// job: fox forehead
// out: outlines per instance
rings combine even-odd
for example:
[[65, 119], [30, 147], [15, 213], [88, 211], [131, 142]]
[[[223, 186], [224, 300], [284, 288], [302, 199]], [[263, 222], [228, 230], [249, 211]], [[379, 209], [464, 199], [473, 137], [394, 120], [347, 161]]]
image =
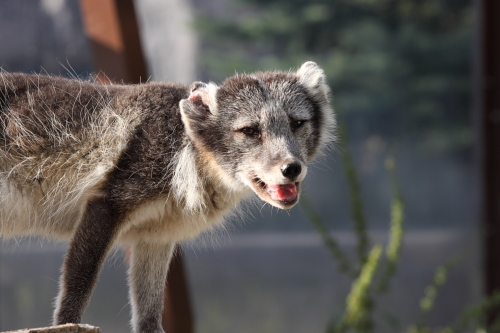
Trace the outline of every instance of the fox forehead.
[[231, 114], [234, 128], [248, 124], [256, 124], [274, 119], [286, 119], [307, 120], [312, 117], [313, 106], [304, 88], [297, 82], [297, 78], [292, 75], [280, 73], [274, 73], [270, 74], [266, 73], [258, 73], [251, 75], [237, 75], [225, 81], [221, 86], [217, 94], [217, 100], [220, 112], [226, 112]]

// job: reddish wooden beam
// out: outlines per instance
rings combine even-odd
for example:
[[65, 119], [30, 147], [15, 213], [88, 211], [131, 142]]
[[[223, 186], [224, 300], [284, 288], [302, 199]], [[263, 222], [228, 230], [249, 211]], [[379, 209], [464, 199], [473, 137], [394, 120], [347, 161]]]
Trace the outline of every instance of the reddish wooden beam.
[[[79, 0], [83, 17], [84, 27], [91, 46], [94, 62], [94, 68], [98, 74], [97, 79], [104, 83], [138, 83], [147, 81], [148, 76], [141, 46], [139, 33], [133, 1], [129, 0]], [[166, 281], [165, 300], [163, 318], [163, 327], [166, 333], [193, 333], [192, 316], [181, 254], [180, 251], [172, 261], [169, 272], [168, 283]]]
[[483, 179], [482, 185], [483, 189], [483, 214], [485, 237], [485, 287], [488, 294], [496, 290], [500, 291], [500, 19], [500, 1], [494, 0], [478, 0], [479, 9], [480, 39], [481, 44], [480, 69], [480, 81], [481, 119], [482, 157]]
[[106, 77], [113, 82], [134, 83], [138, 83], [147, 81], [148, 76], [140, 41], [139, 31], [136, 19], [134, 5], [132, 0], [80, 0], [81, 8], [85, 30], [89, 40], [93, 54], [94, 62], [94, 68], [99, 74], [98, 78], [103, 82], [107, 82]]
[[182, 257], [182, 251], [178, 251], [177, 255], [171, 260], [167, 286], [165, 294], [164, 308], [162, 325], [166, 333], [172, 332], [181, 333], [188, 333], [193, 332], [193, 324], [189, 298], [188, 288], [186, 282], [185, 272]]

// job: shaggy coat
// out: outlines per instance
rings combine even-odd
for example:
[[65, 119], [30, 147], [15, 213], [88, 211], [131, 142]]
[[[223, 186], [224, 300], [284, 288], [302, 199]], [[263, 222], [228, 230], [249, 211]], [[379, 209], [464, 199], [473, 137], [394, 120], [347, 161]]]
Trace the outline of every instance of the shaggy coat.
[[224, 215], [243, 198], [253, 192], [263, 200], [279, 208], [290, 209], [298, 200], [301, 181], [305, 178], [308, 163], [331, 141], [335, 124], [324, 73], [315, 63], [307, 62], [296, 72], [262, 72], [231, 77], [220, 86], [196, 82], [191, 87], [169, 83], [151, 83], [136, 85], [103, 85], [85, 81], [37, 75], [0, 73], [0, 235], [4, 237], [37, 234], [69, 240], [54, 317], [55, 324], [80, 322], [103, 263], [111, 248], [118, 243], [132, 245], [132, 256], [129, 277], [133, 332], [162, 332], [161, 318], [165, 277], [175, 244], [195, 236], [221, 223]]

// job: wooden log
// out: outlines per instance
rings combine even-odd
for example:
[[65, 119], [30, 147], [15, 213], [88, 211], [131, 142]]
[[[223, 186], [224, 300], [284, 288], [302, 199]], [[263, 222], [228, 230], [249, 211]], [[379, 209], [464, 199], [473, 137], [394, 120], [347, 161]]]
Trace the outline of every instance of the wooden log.
[[65, 324], [61, 325], [39, 328], [23, 329], [14, 331], [2, 332], [5, 333], [102, 333], [101, 328], [85, 324]]

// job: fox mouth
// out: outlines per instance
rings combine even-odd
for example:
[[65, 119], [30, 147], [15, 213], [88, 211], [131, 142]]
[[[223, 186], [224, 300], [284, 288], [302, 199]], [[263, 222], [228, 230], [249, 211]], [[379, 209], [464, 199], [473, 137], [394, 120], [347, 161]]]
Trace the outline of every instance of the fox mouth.
[[292, 183], [275, 185], [265, 183], [265, 182], [258, 178], [254, 178], [253, 181], [255, 191], [263, 200], [268, 202], [273, 205], [280, 208], [286, 209], [290, 208], [297, 203], [299, 195], [300, 182], [296, 182]]

